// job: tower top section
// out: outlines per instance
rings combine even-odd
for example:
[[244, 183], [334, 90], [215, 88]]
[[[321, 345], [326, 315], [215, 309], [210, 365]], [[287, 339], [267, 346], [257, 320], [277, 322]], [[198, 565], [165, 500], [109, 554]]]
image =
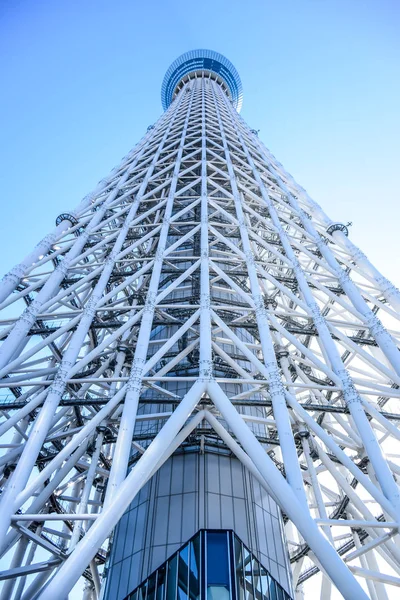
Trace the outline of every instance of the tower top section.
[[241, 80], [237, 71], [230, 61], [222, 55], [214, 51], [210, 50], [201, 49], [187, 52], [178, 57], [170, 66], [165, 75], [162, 85], [161, 93], [162, 105], [165, 111], [166, 110], [184, 84], [195, 76], [205, 74], [217, 80], [225, 90], [227, 94], [231, 99], [237, 111], [241, 109], [243, 97]]

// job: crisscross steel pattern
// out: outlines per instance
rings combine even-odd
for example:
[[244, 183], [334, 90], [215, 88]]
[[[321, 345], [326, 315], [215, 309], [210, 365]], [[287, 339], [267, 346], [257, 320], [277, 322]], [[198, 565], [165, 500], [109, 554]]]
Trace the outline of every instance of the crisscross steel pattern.
[[[63, 213], [54, 230], [1, 281], [1, 307], [0, 389], [2, 453], [0, 460], [3, 488], [0, 513], [0, 544], [4, 565], [2, 598], [54, 598], [60, 588], [66, 596], [82, 575], [86, 580], [88, 597], [98, 597], [110, 534], [139, 489], [179, 446], [213, 443], [231, 451], [251, 469], [282, 509], [296, 593], [310, 577], [323, 570], [321, 598], [330, 598], [332, 582], [346, 598], [388, 598], [388, 590], [399, 584], [399, 439], [400, 355], [398, 350], [400, 295], [339, 228], [330, 228], [332, 221], [293, 179], [247, 126], [217, 80], [200, 75], [187, 82], [164, 114], [142, 140], [75, 210]], [[34, 559], [38, 547], [44, 560]]]

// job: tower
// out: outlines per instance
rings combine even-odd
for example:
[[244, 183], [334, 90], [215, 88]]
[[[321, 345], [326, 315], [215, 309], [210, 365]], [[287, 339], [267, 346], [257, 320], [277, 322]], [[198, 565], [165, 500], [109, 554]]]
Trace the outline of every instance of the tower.
[[3, 493], [0, 508], [0, 546], [3, 562], [1, 600], [65, 597], [83, 575], [86, 598], [165, 600], [184, 598], [292, 598], [314, 574], [323, 598], [330, 598], [333, 584], [348, 599], [387, 598], [390, 585], [398, 585], [399, 461], [396, 452], [400, 374], [398, 321], [400, 294], [350, 241], [346, 224], [332, 222], [268, 151], [239, 115], [242, 99], [241, 81], [231, 62], [215, 52], [200, 50], [182, 55], [169, 67], [162, 86], [163, 114], [141, 141], [75, 210], [60, 214], [55, 229], [1, 281], [2, 321], [0, 364]]

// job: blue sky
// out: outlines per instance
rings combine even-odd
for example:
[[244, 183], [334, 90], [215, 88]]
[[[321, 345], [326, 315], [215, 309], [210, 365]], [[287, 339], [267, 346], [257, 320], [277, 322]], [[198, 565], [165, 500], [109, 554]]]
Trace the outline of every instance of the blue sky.
[[160, 90], [164, 72], [178, 55], [193, 48], [209, 48], [222, 53], [234, 64], [242, 78], [244, 92], [243, 117], [259, 134], [267, 146], [333, 219], [352, 222], [351, 235], [378, 267], [400, 287], [399, 252], [400, 94], [400, 2], [396, 0], [205, 0], [197, 2], [178, 0], [0, 0], [0, 179], [1, 183], [0, 272], [4, 272], [27, 253], [53, 227], [57, 214], [72, 208], [110, 171], [162, 113]]
[[400, 4], [397, 0], [249, 0], [245, 2], [221, 0], [186, 1], [72, 0], [3, 0], [0, 5], [0, 63], [2, 87], [0, 98], [0, 171], [2, 202], [0, 271], [4, 272], [53, 227], [55, 217], [65, 209], [73, 208], [140, 138], [147, 127], [161, 115], [160, 86], [167, 67], [179, 54], [200, 46], [224, 53], [237, 68], [243, 80], [244, 100], [242, 114], [276, 156], [333, 218], [354, 223], [350, 235], [388, 276], [400, 285], [396, 262], [399, 246], [398, 223], [400, 214], [398, 188], [400, 124], [399, 110]]

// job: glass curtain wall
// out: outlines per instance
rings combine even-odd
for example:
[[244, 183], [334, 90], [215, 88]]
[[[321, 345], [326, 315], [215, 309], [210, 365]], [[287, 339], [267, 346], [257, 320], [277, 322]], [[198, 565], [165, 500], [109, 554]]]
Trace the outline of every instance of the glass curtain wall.
[[233, 531], [219, 531], [201, 530], [186, 544], [154, 572], [138, 587], [127, 596], [124, 600], [292, 600], [290, 596], [251, 553]]

